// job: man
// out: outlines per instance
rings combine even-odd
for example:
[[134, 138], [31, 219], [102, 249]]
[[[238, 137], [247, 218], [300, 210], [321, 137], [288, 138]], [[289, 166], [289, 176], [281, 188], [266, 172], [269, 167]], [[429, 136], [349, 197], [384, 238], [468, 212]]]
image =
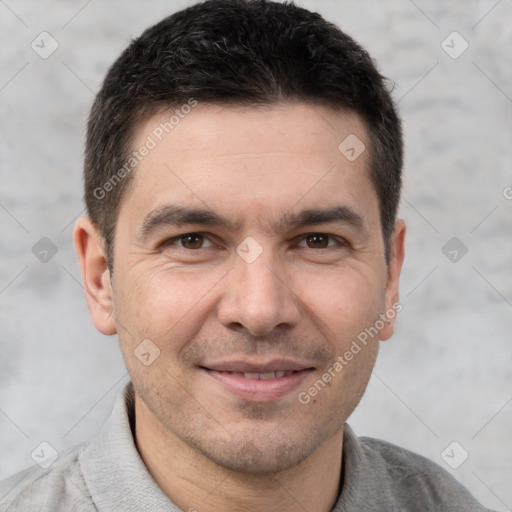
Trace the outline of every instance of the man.
[[398, 285], [404, 254], [405, 225], [396, 215], [400, 193], [403, 144], [399, 118], [384, 82], [368, 55], [356, 42], [317, 15], [292, 5], [258, 0], [212, 0], [181, 11], [155, 25], [129, 46], [110, 69], [90, 114], [85, 157], [85, 199], [89, 216], [78, 221], [74, 235], [90, 312], [97, 330], [107, 335], [117, 334], [131, 381], [117, 400], [112, 416], [96, 439], [61, 456], [48, 470], [30, 470], [3, 483], [2, 494], [9, 493], [0, 510], [91, 511], [380, 511], [485, 511], [465, 489], [436, 464], [388, 443], [356, 437], [346, 422], [364, 393], [377, 356], [379, 341], [391, 337], [399, 304]]

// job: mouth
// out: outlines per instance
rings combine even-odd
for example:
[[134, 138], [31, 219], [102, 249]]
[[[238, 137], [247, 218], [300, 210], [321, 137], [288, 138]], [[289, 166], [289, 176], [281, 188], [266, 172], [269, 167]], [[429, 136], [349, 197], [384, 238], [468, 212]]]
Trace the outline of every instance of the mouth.
[[[240, 377], [250, 380], [266, 380], [279, 379], [297, 373], [297, 371], [291, 370], [276, 370], [278, 371], [255, 372], [238, 372], [222, 371], [218, 373], [234, 375]], [[210, 370], [211, 371], [217, 371], [215, 370]]]
[[268, 402], [275, 401], [286, 396], [299, 386], [310, 373], [314, 371], [314, 367], [299, 362], [287, 361], [275, 361], [264, 364], [241, 362], [231, 362], [211, 363], [207, 365], [200, 366], [200, 370], [204, 373], [225, 391], [244, 401], [259, 402]]

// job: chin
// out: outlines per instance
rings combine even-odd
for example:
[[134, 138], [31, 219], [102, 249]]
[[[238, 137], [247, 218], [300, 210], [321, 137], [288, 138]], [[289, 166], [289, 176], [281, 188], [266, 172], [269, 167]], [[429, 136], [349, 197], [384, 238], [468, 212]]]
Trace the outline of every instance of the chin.
[[218, 466], [236, 473], [256, 476], [273, 475], [297, 466], [306, 459], [317, 449], [319, 444], [312, 439], [272, 439], [267, 433], [258, 440], [256, 436], [245, 435], [238, 439], [233, 437], [222, 442], [218, 441], [206, 446], [201, 442], [195, 443], [195, 449]]

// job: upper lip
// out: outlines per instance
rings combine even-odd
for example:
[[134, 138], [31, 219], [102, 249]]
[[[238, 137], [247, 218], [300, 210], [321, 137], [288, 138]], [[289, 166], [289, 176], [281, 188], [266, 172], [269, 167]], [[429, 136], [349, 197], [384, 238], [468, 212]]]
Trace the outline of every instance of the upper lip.
[[221, 361], [202, 364], [201, 367], [211, 370], [241, 373], [262, 373], [280, 371], [300, 371], [306, 369], [313, 369], [313, 365], [307, 363], [285, 359], [276, 359], [268, 361], [260, 362], [243, 360]]

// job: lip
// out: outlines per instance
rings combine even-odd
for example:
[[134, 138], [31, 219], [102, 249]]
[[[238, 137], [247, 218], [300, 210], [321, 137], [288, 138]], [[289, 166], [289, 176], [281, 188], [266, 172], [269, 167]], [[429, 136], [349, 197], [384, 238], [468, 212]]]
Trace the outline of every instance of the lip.
[[202, 364], [201, 366], [206, 369], [224, 372], [230, 372], [245, 373], [249, 372], [260, 373], [280, 371], [300, 371], [305, 369], [312, 368], [311, 364], [285, 359], [275, 359], [264, 362], [260, 362], [240, 360], [228, 360], [208, 362], [207, 364]]
[[[275, 360], [264, 364], [249, 362], [224, 362], [200, 367], [200, 371], [204, 372], [207, 376], [233, 395], [246, 401], [257, 402], [271, 402], [280, 399], [299, 387], [304, 380], [315, 368], [296, 362], [283, 360], [279, 361]], [[294, 373], [266, 380], [244, 378], [244, 373], [267, 373], [276, 371], [294, 372]]]

